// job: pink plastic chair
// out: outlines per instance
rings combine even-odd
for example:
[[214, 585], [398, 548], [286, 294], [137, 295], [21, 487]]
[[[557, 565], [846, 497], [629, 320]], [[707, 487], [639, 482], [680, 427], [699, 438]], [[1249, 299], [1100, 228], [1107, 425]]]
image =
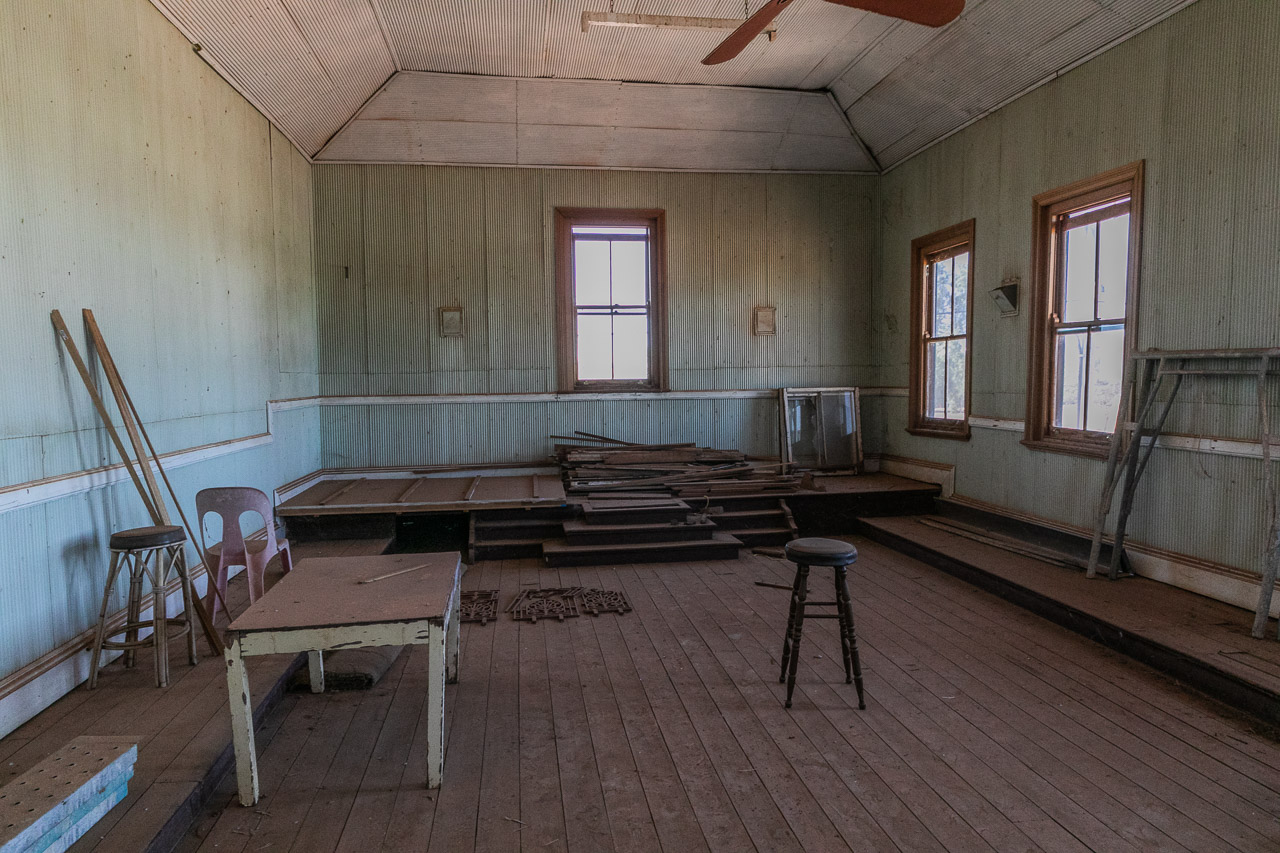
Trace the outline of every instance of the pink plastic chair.
[[[214, 585], [225, 601], [229, 566], [244, 566], [248, 574], [250, 603], [256, 601], [264, 592], [265, 569], [272, 557], [279, 553], [285, 573], [293, 569], [288, 540], [277, 538], [274, 510], [270, 500], [262, 491], [248, 487], [222, 487], [202, 490], [196, 494], [197, 523], [203, 537], [205, 516], [216, 513], [222, 519], [222, 541], [206, 548], [206, 565], [218, 565], [206, 597], [206, 606], [216, 621], [220, 604], [214, 593]], [[266, 535], [260, 539], [244, 540], [239, 519], [246, 512], [253, 512], [262, 516]]]

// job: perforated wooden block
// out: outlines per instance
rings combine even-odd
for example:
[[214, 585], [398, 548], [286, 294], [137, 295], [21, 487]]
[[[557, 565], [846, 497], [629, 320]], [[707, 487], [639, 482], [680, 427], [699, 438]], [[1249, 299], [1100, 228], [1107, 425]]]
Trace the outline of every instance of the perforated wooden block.
[[30, 770], [0, 789], [0, 853], [57, 853], [66, 849], [123, 797], [137, 757], [137, 744], [118, 738], [84, 736], [77, 738]]

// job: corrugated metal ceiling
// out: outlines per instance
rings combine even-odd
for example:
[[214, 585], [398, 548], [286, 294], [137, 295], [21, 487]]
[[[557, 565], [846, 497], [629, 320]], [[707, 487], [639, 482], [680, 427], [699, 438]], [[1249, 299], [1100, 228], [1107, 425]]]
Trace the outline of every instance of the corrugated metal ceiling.
[[[962, 17], [937, 31], [817, 0], [800, 0], [779, 15], [777, 41], [758, 38], [735, 60], [708, 68], [699, 62], [725, 32], [579, 27], [583, 10], [739, 18], [761, 5], [758, 0], [403, 0], [151, 0], [201, 51], [211, 65], [256, 105], [309, 157], [315, 157], [398, 70], [532, 79], [616, 81], [830, 91], [883, 168], [892, 166], [1020, 93], [1186, 5], [1194, 0], [970, 0]], [[346, 136], [341, 157], [361, 159], [351, 146], [359, 137], [383, 155], [394, 146], [367, 126]], [[765, 148], [778, 140], [762, 138], [746, 161], [785, 171], [804, 157], [773, 158]], [[647, 109], [667, 113], [662, 97], [671, 97], [672, 113], [683, 99], [670, 88], [632, 91], [650, 100]], [[577, 165], [626, 166], [628, 162], [607, 162], [609, 147], [596, 144], [592, 161]], [[449, 120], [484, 122], [463, 100]], [[582, 138], [580, 123], [566, 123], [563, 133], [566, 140]], [[442, 120], [438, 114], [397, 117], [426, 124]], [[837, 171], [865, 168], [847, 157]], [[543, 144], [554, 145], [556, 132], [542, 131]], [[702, 131], [696, 121], [670, 130]], [[697, 165], [674, 162], [672, 168], [704, 168], [701, 157]], [[407, 139], [404, 126], [387, 131]], [[510, 160], [512, 151], [499, 145], [498, 153]], [[477, 111], [493, 108], [481, 98]]]

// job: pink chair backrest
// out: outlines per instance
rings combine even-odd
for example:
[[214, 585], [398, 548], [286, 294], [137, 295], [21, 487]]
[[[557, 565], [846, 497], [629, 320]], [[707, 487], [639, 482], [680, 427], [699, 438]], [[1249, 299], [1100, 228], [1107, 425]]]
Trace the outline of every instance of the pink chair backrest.
[[222, 519], [222, 546], [224, 554], [242, 554], [246, 551], [240, 522], [241, 515], [246, 512], [254, 512], [262, 516], [267, 542], [265, 553], [267, 559], [279, 550], [276, 538], [276, 527], [272, 503], [266, 494], [259, 490], [249, 487], [218, 487], [201, 490], [195, 500], [199, 525], [202, 531], [206, 514], [215, 513]]

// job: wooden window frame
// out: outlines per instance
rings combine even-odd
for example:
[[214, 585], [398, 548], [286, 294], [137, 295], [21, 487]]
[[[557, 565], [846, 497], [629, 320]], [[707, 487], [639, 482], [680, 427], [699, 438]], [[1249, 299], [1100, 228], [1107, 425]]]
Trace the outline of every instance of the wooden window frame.
[[[1125, 196], [1129, 196], [1130, 218], [1126, 295], [1124, 365], [1122, 371], [1126, 374], [1136, 338], [1138, 295], [1140, 272], [1144, 171], [1144, 161], [1138, 161], [1035, 196], [1033, 202], [1031, 315], [1027, 409], [1023, 444], [1031, 448], [1094, 458], [1107, 458], [1111, 433], [1059, 428], [1052, 425], [1054, 381], [1054, 315], [1060, 295], [1057, 291], [1059, 252], [1057, 222], [1063, 214]], [[1131, 413], [1121, 410], [1119, 418], [1128, 418]]]
[[[911, 336], [908, 432], [915, 435], [961, 440], [970, 439], [969, 425], [972, 353], [972, 324], [974, 302], [975, 238], [975, 220], [971, 219], [913, 240], [911, 246]], [[931, 310], [932, 292], [926, 271], [930, 259], [963, 246], [970, 256], [968, 274], [969, 287], [965, 331], [965, 414], [963, 419], [947, 420], [925, 417], [925, 360], [927, 317]]]
[[[667, 344], [665, 211], [661, 209], [628, 209], [557, 207], [555, 211], [555, 272], [557, 295], [557, 319], [558, 387], [561, 392], [658, 392], [667, 390]], [[649, 339], [649, 379], [645, 381], [615, 380], [578, 380], [576, 354], [576, 308], [573, 283], [573, 227], [582, 225], [647, 227], [649, 231], [650, 258]]]

